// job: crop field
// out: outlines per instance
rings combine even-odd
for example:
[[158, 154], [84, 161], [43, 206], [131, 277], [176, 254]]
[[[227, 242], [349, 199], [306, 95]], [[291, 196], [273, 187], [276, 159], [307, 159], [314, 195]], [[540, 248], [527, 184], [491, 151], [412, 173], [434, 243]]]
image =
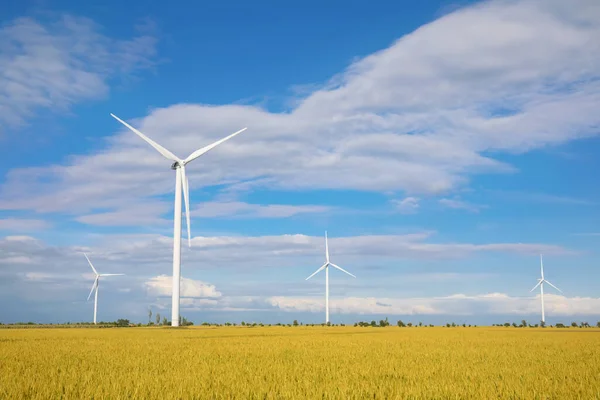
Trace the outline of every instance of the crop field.
[[600, 329], [474, 328], [437, 328], [283, 327], [221, 327], [217, 328], [194, 327], [177, 329], [161, 328], [65, 329], [0, 329], [0, 399], [40, 398], [97, 399], [188, 399], [464, 399], [600, 399]]

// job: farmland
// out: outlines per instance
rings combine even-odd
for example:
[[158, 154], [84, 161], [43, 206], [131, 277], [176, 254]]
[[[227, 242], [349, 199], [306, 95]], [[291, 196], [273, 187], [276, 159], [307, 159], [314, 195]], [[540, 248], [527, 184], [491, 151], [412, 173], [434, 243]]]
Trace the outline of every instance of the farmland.
[[189, 328], [37, 329], [0, 329], [0, 398], [68, 398], [72, 399], [95, 398], [126, 399], [132, 398], [291, 399], [316, 398], [354, 399], [374, 398], [445, 399], [452, 398], [587, 399], [600, 398], [600, 329], [506, 328], [413, 328], [299, 327], [194, 327]]

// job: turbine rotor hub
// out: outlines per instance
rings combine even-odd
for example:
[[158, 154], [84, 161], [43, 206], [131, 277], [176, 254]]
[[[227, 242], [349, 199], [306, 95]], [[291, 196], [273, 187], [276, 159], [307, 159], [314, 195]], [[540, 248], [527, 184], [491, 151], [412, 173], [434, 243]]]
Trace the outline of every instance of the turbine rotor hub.
[[180, 163], [177, 161], [175, 162], [171, 165], [171, 169], [174, 170], [175, 170], [180, 167]]

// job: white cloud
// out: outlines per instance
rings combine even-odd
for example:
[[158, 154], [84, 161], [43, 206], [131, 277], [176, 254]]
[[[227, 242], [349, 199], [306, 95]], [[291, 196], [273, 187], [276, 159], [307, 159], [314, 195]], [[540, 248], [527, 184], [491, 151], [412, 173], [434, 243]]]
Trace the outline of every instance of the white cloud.
[[475, 213], [477, 213], [485, 206], [473, 204], [461, 200], [455, 199], [443, 198], [438, 201], [438, 203], [447, 208], [456, 209], [461, 209], [469, 211]]
[[37, 219], [29, 219], [9, 218], [0, 219], [0, 230], [10, 231], [14, 232], [31, 231], [36, 231], [43, 230], [48, 228], [52, 225], [46, 221]]
[[[596, 0], [573, 0], [567, 5], [559, 0], [526, 0], [518, 1], [490, 1], [459, 9], [408, 34], [388, 47], [352, 64], [348, 69], [317, 90], [298, 100], [294, 109], [287, 113], [272, 113], [257, 107], [236, 105], [212, 106], [181, 104], [154, 110], [147, 116], [131, 123], [177, 154], [186, 155], [196, 148], [247, 125], [248, 131], [188, 166], [192, 189], [218, 184], [246, 191], [258, 186], [281, 189], [351, 189], [377, 191], [405, 191], [412, 194], [439, 194], [466, 184], [472, 174], [515, 171], [489, 156], [501, 152], [522, 152], [597, 134], [600, 117], [600, 11]], [[141, 140], [115, 123], [114, 130], [121, 130], [101, 153], [71, 157], [66, 164], [10, 170], [5, 184], [0, 187], [0, 208], [86, 213], [102, 208], [106, 212], [121, 212], [122, 204], [172, 191], [173, 176], [164, 160]], [[115, 111], [121, 118], [132, 118]], [[129, 169], [121, 169], [124, 161]]]
[[571, 197], [545, 193], [515, 191], [495, 190], [488, 190], [495, 198], [505, 200], [521, 202], [544, 203], [586, 206], [592, 206], [598, 203], [585, 199]]
[[413, 214], [417, 212], [419, 208], [419, 199], [414, 197], [407, 197], [402, 200], [393, 200], [391, 201], [396, 207], [398, 211], [404, 214]]
[[169, 204], [162, 202], [154, 201], [152, 202], [146, 201], [144, 202], [137, 202], [137, 204], [126, 204], [119, 207], [116, 211], [87, 214], [76, 218], [77, 221], [86, 224], [100, 226], [143, 226], [164, 225], [170, 222], [159, 217], [171, 211]]
[[55, 279], [55, 275], [42, 272], [29, 272], [25, 273], [25, 279], [31, 281], [46, 281]]
[[146, 68], [152, 65], [151, 59], [155, 54], [155, 38], [147, 34], [143, 34], [128, 40], [119, 40], [110, 38], [100, 33], [101, 28], [89, 19], [68, 15], [64, 15], [57, 19], [41, 21], [30, 18], [19, 18], [4, 24], [0, 29], [0, 71], [0, 130], [6, 126], [19, 126], [38, 109], [65, 109], [77, 101], [92, 99], [104, 96], [108, 91], [108, 79], [129, 74], [141, 68]]
[[323, 213], [329, 211], [331, 207], [312, 205], [286, 205], [270, 204], [266, 205], [252, 204], [236, 201], [226, 201], [224, 202], [208, 202], [202, 203], [196, 210], [191, 211], [191, 215], [204, 218], [226, 217], [233, 218], [286, 218], [301, 214], [318, 213]]
[[[85, 251], [99, 271], [125, 273], [128, 277], [143, 276], [156, 276], [171, 270], [172, 256], [172, 239], [167, 236], [150, 235], [100, 235], [88, 246], [51, 246], [27, 237], [19, 239], [12, 237], [0, 239], [0, 264], [4, 272], [16, 276], [29, 272], [78, 275], [91, 272], [81, 252]], [[443, 260], [467, 258], [479, 253], [498, 253], [528, 255], [549, 254], [560, 255], [573, 254], [573, 251], [560, 246], [540, 243], [490, 243], [484, 244], [462, 243], [435, 243], [430, 231], [403, 235], [377, 235], [340, 237], [330, 236], [329, 241], [331, 255], [350, 268], [362, 267], [367, 259], [369, 265], [385, 264], [393, 260]], [[319, 259], [324, 255], [324, 241], [322, 237], [297, 234], [276, 236], [227, 236], [193, 237], [191, 249], [182, 248], [182, 262], [187, 271], [195, 271], [201, 268], [211, 268], [243, 270], [259, 268], [288, 268]], [[162, 276], [152, 281], [157, 290], [160, 285], [171, 285], [168, 277]], [[361, 271], [354, 269], [354, 274]]]
[[[330, 299], [330, 311], [335, 313], [350, 314], [416, 315], [478, 315], [482, 314], [503, 315], [535, 315], [540, 313], [540, 297], [513, 297], [500, 293], [491, 293], [479, 295], [471, 295], [457, 294], [445, 297], [413, 298], [402, 298], [348, 297], [340, 299]], [[564, 317], [582, 315], [600, 315], [600, 298], [582, 297], [568, 297], [550, 294], [545, 294], [545, 306], [547, 315]], [[284, 297], [280, 296], [270, 298], [265, 301], [273, 306], [286, 312], [324, 312], [324, 301], [320, 298], [296, 297]]]
[[[221, 293], [216, 290], [215, 286], [201, 281], [187, 278], [181, 278], [180, 291], [181, 298], [216, 298], [221, 297]], [[161, 275], [152, 278], [145, 282], [149, 294], [158, 297], [170, 297], [172, 294], [172, 276]]]

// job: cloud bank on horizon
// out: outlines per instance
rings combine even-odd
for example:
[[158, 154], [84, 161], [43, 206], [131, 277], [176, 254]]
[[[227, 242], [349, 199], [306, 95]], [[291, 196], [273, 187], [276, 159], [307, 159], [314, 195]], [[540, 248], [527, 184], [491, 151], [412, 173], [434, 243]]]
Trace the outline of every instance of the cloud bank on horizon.
[[[311, 91], [289, 100], [290, 109], [277, 112], [255, 105], [174, 104], [151, 109], [146, 115], [130, 115], [123, 103], [111, 111], [182, 158], [203, 145], [248, 125], [249, 130], [188, 168], [192, 197], [192, 233], [201, 231], [204, 220], [229, 221], [224, 234], [195, 235], [192, 250], [184, 254], [183, 310], [278, 310], [286, 312], [321, 312], [320, 287], [311, 285], [290, 296], [285, 288], [262, 290], [266, 283], [234, 288], [213, 271], [220, 269], [232, 279], [252, 268], [293, 282], [294, 269], [318, 259], [322, 238], [298, 233], [309, 220], [356, 213], [378, 214], [380, 206], [366, 204], [362, 211], [311, 201], [291, 204], [273, 202], [282, 191], [298, 197], [313, 191], [379, 194], [387, 199], [389, 214], [424, 218], [401, 234], [361, 227], [331, 241], [337, 253], [353, 263], [381, 268], [391, 273], [407, 262], [432, 268], [430, 263], [453, 259], [458, 273], [468, 277], [477, 266], [467, 261], [497, 255], [506, 259], [538, 253], [575, 256], [586, 252], [571, 243], [516, 242], [496, 234], [459, 242], [451, 233], [435, 238], [436, 222], [426, 217], [432, 200], [441, 210], [479, 216], [488, 211], [488, 205], [462, 199], [480, 176], [516, 176], [522, 172], [510, 157], [597, 136], [600, 123], [600, 5], [595, 0], [537, 0], [480, 2], [451, 12], [397, 39], [390, 46], [362, 58]], [[157, 308], [165, 305], [171, 260], [170, 239], [172, 176], [164, 159], [116, 122], [112, 131], [104, 132], [102, 146], [77, 154], [66, 153], [61, 163], [8, 167], [0, 186], [0, 250], [0, 271], [6, 286], [38, 288], [14, 292], [28, 304], [46, 299], [37, 285], [45, 284], [52, 298], [69, 275], [83, 287], [84, 266], [76, 253], [86, 249], [108, 265], [120, 263], [136, 274], [113, 287], [128, 285], [132, 310], [151, 301]], [[0, 88], [0, 135], [15, 135], [39, 112], [65, 113], [84, 101], [109, 101], [113, 84], [149, 69], [160, 71], [157, 34], [142, 26], [133, 38], [115, 38], [91, 19], [66, 14], [52, 21], [24, 17], [3, 23], [0, 29]], [[464, 288], [469, 294], [437, 296], [427, 290], [425, 296], [375, 295], [378, 289], [355, 289], [362, 293], [332, 300], [332, 310], [350, 314], [536, 314], [539, 300], [498, 293], [488, 281], [489, 295], [476, 287]], [[551, 296], [547, 300], [548, 311], [557, 315], [598, 315], [600, 299], [589, 296]], [[52, 244], [52, 234], [73, 226], [91, 233]], [[268, 221], [290, 220], [288, 235], [269, 227]], [[262, 194], [261, 201], [246, 200], [253, 192]], [[263, 229], [248, 230], [248, 224], [265, 225]], [[207, 269], [214, 282], [201, 278]]]

